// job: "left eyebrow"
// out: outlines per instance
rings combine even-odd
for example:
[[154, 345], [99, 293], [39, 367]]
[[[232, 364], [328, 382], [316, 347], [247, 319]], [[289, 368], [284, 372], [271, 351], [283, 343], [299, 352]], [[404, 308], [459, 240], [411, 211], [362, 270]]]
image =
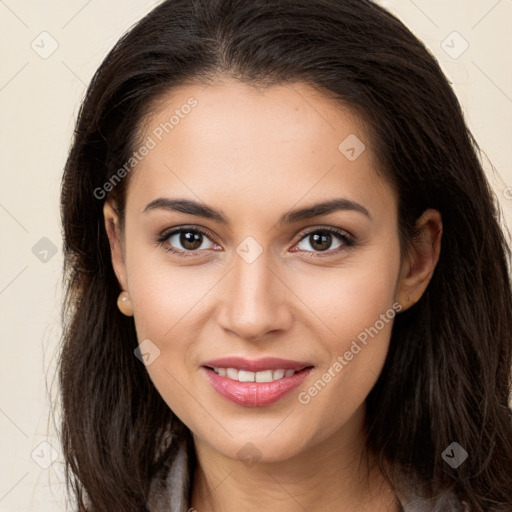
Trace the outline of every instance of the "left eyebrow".
[[[332, 213], [336, 211], [355, 211], [361, 213], [371, 219], [373, 218], [370, 213], [365, 207], [358, 203], [344, 198], [337, 198], [285, 213], [279, 220], [279, 224], [292, 224], [298, 221]], [[146, 212], [157, 209], [165, 209], [207, 218], [221, 223], [227, 226], [228, 220], [221, 213], [213, 208], [195, 201], [186, 199], [179, 199], [159, 198], [150, 202], [142, 212]]]
[[279, 222], [281, 224], [290, 224], [298, 221], [332, 213], [336, 211], [355, 211], [363, 214], [370, 219], [372, 219], [370, 212], [365, 207], [358, 203], [344, 198], [339, 198], [323, 202], [307, 207], [290, 211], [282, 216]]

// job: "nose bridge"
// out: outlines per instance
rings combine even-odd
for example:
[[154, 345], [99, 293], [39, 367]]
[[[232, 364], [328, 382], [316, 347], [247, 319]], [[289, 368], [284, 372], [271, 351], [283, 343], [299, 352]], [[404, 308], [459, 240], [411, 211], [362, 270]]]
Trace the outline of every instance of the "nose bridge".
[[288, 329], [291, 316], [286, 298], [285, 286], [277, 276], [277, 271], [268, 252], [264, 251], [259, 254], [254, 254], [257, 248], [249, 245], [249, 251], [244, 251], [244, 244], [239, 245], [229, 280], [229, 291], [225, 302], [225, 306], [223, 327], [236, 333], [241, 337], [248, 339], [260, 339], [269, 331]]

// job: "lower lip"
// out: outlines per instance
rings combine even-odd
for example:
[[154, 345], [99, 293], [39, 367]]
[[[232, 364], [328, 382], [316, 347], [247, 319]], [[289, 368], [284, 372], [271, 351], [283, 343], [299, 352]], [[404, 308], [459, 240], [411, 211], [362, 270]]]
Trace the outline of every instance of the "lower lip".
[[207, 378], [214, 389], [221, 395], [237, 405], [241, 405], [247, 407], [261, 407], [275, 402], [299, 386], [313, 369], [312, 367], [306, 368], [296, 373], [289, 377], [285, 377], [272, 382], [261, 383], [253, 382], [241, 382], [219, 375], [209, 368], [203, 367]]

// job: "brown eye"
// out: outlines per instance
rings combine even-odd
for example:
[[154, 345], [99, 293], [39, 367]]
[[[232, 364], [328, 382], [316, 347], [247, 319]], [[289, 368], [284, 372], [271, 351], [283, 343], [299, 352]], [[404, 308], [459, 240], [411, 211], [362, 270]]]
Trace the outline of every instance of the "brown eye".
[[[305, 241], [309, 243], [304, 243], [302, 248], [298, 248], [307, 252], [337, 252], [341, 247], [341, 249], [352, 246], [354, 243], [353, 239], [346, 233], [341, 231], [330, 229], [316, 229], [315, 231], [311, 231], [305, 234], [300, 240], [298, 246]], [[337, 242], [337, 244], [333, 247], [333, 243]], [[312, 249], [310, 250], [306, 247], [308, 246]]]
[[[211, 248], [213, 245], [207, 233], [200, 229], [196, 228], [191, 228], [181, 227], [161, 236], [158, 240], [159, 243], [162, 243], [167, 251], [178, 253], [194, 252]], [[212, 245], [208, 246], [208, 241]]]
[[202, 244], [202, 239], [203, 235], [202, 234], [190, 231], [184, 231], [178, 234], [178, 239], [183, 248], [187, 250], [195, 250], [199, 249]]

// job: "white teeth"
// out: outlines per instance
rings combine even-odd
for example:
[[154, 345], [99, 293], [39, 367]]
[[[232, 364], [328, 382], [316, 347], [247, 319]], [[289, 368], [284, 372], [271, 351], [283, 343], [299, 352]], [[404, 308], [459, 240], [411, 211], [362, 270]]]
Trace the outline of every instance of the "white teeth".
[[228, 368], [226, 372], [226, 376], [229, 378], [234, 380], [238, 380], [239, 376], [239, 371], [236, 369], [232, 368]]
[[273, 371], [271, 370], [267, 370], [265, 371], [261, 371], [256, 373], [256, 382], [271, 382], [274, 380], [273, 377]]
[[239, 369], [238, 376], [238, 380], [241, 382], [254, 382], [255, 380], [255, 373], [250, 371], [240, 370]]
[[280, 369], [276, 369], [278, 370], [274, 370], [273, 377], [274, 380], [280, 379], [284, 377], [285, 371], [286, 370]]
[[256, 372], [234, 369], [236, 368], [213, 368], [215, 373], [233, 380], [237, 380], [241, 382], [257, 382], [259, 383], [270, 382], [281, 379], [284, 377], [289, 377], [296, 373], [295, 370], [288, 369], [288, 370], [281, 369], [271, 370], [267, 370]]

